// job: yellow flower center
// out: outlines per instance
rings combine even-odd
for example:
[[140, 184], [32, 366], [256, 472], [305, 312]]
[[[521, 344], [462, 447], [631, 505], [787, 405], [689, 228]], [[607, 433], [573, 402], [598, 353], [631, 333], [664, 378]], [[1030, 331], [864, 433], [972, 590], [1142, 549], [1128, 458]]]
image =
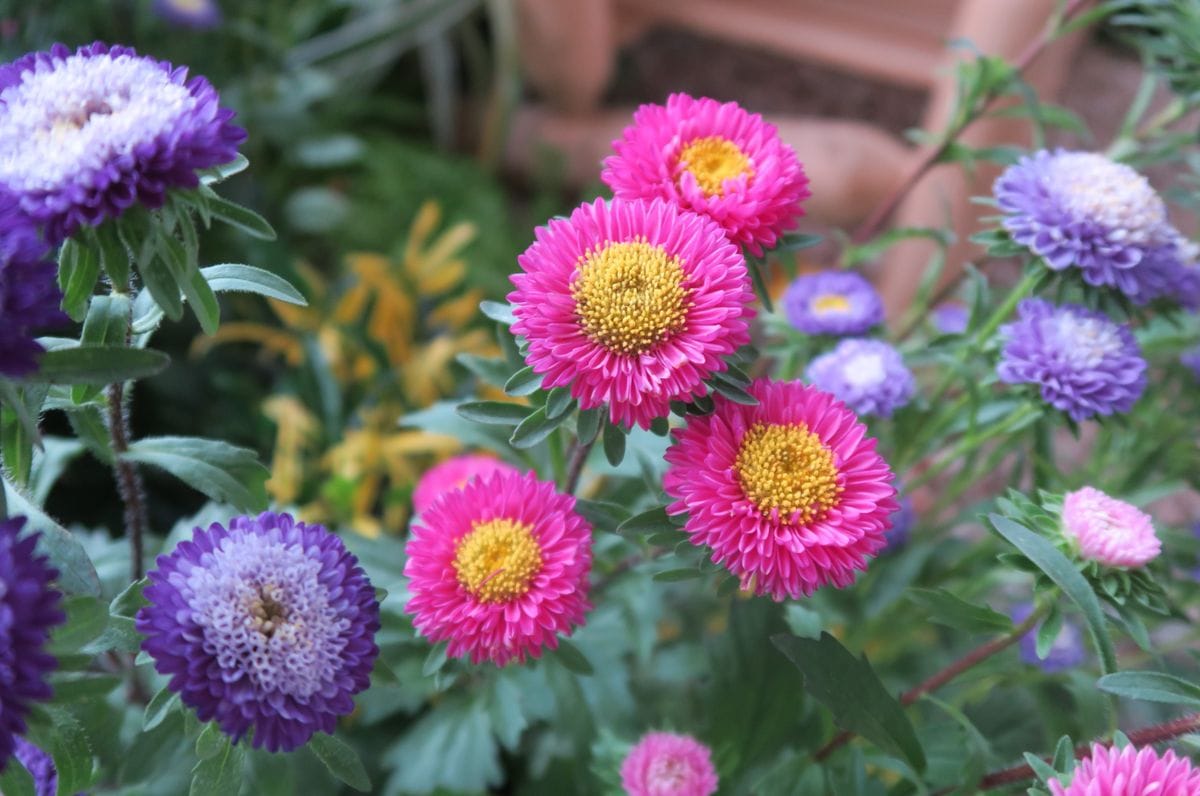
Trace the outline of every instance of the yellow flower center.
[[818, 295], [813, 301], [812, 306], [814, 311], [819, 314], [824, 314], [832, 312], [847, 312], [850, 308], [850, 303], [846, 296], [839, 294], [831, 294]]
[[685, 275], [679, 258], [668, 254], [663, 247], [640, 241], [611, 243], [582, 257], [571, 288], [581, 326], [588, 337], [616, 354], [637, 355], [646, 352], [681, 329], [685, 321], [689, 304], [689, 292], [683, 285]]
[[744, 175], [752, 177], [754, 172], [751, 160], [736, 144], [720, 136], [712, 136], [693, 140], [680, 151], [679, 164], [694, 176], [699, 186], [707, 197], [722, 195], [725, 181]]
[[781, 519], [788, 520], [798, 511], [797, 523], [807, 523], [822, 516], [835, 505], [843, 488], [837, 483], [838, 472], [832, 452], [804, 423], [770, 424], [757, 423], [744, 434], [735, 462], [735, 470], [746, 495], [768, 518], [775, 509]]
[[458, 580], [480, 603], [505, 603], [526, 593], [534, 576], [540, 571], [542, 564], [541, 548], [532, 533], [532, 526], [507, 519], [500, 518], [474, 524], [471, 531], [458, 542], [453, 564]]

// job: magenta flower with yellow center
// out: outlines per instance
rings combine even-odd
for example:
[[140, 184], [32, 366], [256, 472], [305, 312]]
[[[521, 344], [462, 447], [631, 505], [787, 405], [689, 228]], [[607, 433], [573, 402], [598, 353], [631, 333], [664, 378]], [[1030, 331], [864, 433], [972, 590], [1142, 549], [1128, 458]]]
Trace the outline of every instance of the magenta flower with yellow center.
[[829, 582], [840, 588], [852, 584], [856, 570], [865, 569], [867, 558], [883, 548], [897, 504], [891, 469], [876, 451], [876, 442], [851, 410], [831, 395], [798, 382], [776, 382], [760, 378], [748, 390], [760, 401], [756, 407], [736, 404], [719, 395], [714, 398], [715, 410], [710, 415], [689, 417], [666, 454], [665, 492], [677, 500], [668, 507], [669, 514], [688, 514], [684, 528], [694, 544], [712, 547], [712, 559], [740, 577], [743, 588], [778, 599], [804, 597]]
[[624, 760], [620, 770], [623, 790], [630, 796], [710, 796], [717, 791], [719, 779], [711, 759], [711, 750], [691, 736], [664, 732], [651, 732], [642, 737], [632, 748]]
[[419, 480], [414, 490], [412, 499], [414, 513], [421, 514], [444, 493], [463, 487], [472, 480], [499, 472], [520, 473], [517, 468], [492, 456], [477, 454], [464, 454], [449, 458], [426, 471]]
[[776, 127], [732, 102], [721, 103], [709, 98], [696, 99], [684, 94], [672, 94], [663, 105], [644, 104], [634, 115], [633, 122], [614, 143], [615, 155], [606, 158], [601, 177], [617, 197], [629, 199], [664, 199], [685, 209], [706, 215], [719, 224], [734, 242], [759, 255], [776, 244], [784, 231], [794, 228], [802, 211], [799, 203], [809, 195], [808, 180], [792, 148], [781, 140]]
[[1061, 776], [1048, 783], [1053, 796], [1168, 796], [1197, 796], [1200, 792], [1200, 769], [1195, 768], [1187, 758], [1177, 757], [1171, 749], [1160, 755], [1149, 745], [1139, 750], [1130, 745], [1120, 750], [1095, 744], [1089, 756], [1081, 760], [1072, 775], [1066, 777], [1067, 785]]
[[688, 401], [707, 393], [706, 378], [727, 368], [724, 358], [749, 341], [748, 320], [752, 315], [753, 295], [743, 257], [712, 221], [662, 202], [613, 200], [581, 205], [568, 219], [556, 219], [536, 231], [536, 241], [518, 259], [523, 271], [510, 277], [517, 289], [508, 295], [517, 319], [511, 330], [528, 341], [527, 361], [547, 389], [567, 385], [583, 410], [607, 404], [613, 424], [649, 426], [654, 419], [668, 414], [670, 401]]
[[1149, 516], [1131, 504], [1115, 499], [1091, 486], [1065, 494], [1062, 516], [1064, 534], [1077, 549], [1082, 558], [1112, 567], [1142, 567], [1161, 553], [1161, 544]]
[[406, 608], [417, 630], [432, 642], [448, 641], [449, 657], [469, 657], [474, 664], [488, 659], [499, 665], [539, 657], [544, 648], [556, 649], [559, 635], [568, 635], [583, 622], [590, 605], [587, 599], [588, 579], [592, 561], [590, 525], [574, 510], [575, 498], [557, 492], [553, 483], [540, 481], [533, 475], [502, 471], [473, 480], [461, 489], [443, 494], [423, 515], [406, 546], [406, 571], [412, 596]]

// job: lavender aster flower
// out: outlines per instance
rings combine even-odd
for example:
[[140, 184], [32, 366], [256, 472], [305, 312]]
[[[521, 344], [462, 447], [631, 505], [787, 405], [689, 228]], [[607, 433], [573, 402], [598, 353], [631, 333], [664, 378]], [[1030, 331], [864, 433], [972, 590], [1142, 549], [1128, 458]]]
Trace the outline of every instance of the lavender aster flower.
[[26, 727], [25, 719], [33, 702], [47, 699], [53, 694], [45, 676], [57, 666], [57, 659], [43, 651], [53, 627], [65, 621], [65, 616], [59, 608], [61, 594], [49, 586], [58, 573], [34, 550], [39, 534], [34, 533], [18, 539], [18, 534], [25, 521], [23, 517], [0, 521], [0, 770], [4, 769]]
[[15, 757], [30, 774], [34, 783], [34, 793], [38, 796], [56, 796], [58, 779], [56, 768], [50, 755], [38, 747], [21, 737], [16, 737], [15, 742]]
[[[994, 186], [995, 199], [1006, 216], [1002, 223], [1014, 240], [1040, 256], [1053, 271], [1077, 266], [1085, 282], [1092, 286], [1114, 286], [1138, 304], [1169, 296], [1186, 305], [1200, 300], [1200, 277], [1195, 266], [1195, 251], [1169, 223], [1165, 204], [1144, 177], [1131, 168], [1096, 153], [1042, 150], [1023, 158], [1000, 175]], [[1183, 281], [1184, 294], [1176, 288]]]
[[905, 365], [899, 352], [887, 342], [865, 339], [842, 340], [833, 350], [813, 359], [806, 371], [806, 378], [814, 386], [837, 397], [859, 415], [874, 414], [889, 418], [895, 410], [907, 404], [915, 392], [916, 386], [914, 377]]
[[1180, 362], [1191, 371], [1195, 379], [1200, 383], [1200, 346], [1196, 346], [1182, 353], [1179, 358]]
[[152, 8], [154, 13], [169, 23], [174, 25], [201, 30], [214, 28], [222, 22], [221, 9], [214, 0], [154, 0]]
[[367, 577], [339, 538], [320, 526], [297, 522], [289, 515], [266, 512], [256, 517], [236, 517], [227, 528], [215, 523], [206, 530], [197, 527], [191, 541], [181, 542], [173, 553], [159, 557], [144, 594], [150, 603], [139, 611], [135, 627], [147, 637], [142, 646], [155, 660], [156, 670], [171, 677], [169, 684], [203, 721], [213, 720], [236, 742], [253, 728], [252, 746], [288, 752], [306, 743], [317, 730], [333, 733], [337, 717], [353, 711], [353, 695], [365, 689], [378, 651], [373, 638], [380, 625], [379, 606]]
[[943, 334], [961, 334], [965, 332], [969, 323], [969, 309], [962, 304], [954, 302], [948, 302], [939, 305], [931, 311], [931, 320], [936, 330]]
[[[1079, 625], [1068, 619], [1064, 619], [1059, 633], [1044, 659], [1038, 655], [1036, 639], [1037, 633], [1041, 626], [1040, 622], [1020, 639], [1019, 644], [1020, 659], [1025, 663], [1038, 666], [1047, 672], [1055, 672], [1073, 668], [1082, 664], [1088, 659], [1083, 633]], [[1012, 608], [1011, 617], [1016, 624], [1028, 618], [1033, 609], [1032, 604], [1021, 604]]]
[[35, 231], [16, 209], [12, 199], [0, 193], [0, 376], [22, 376], [36, 369], [38, 356], [44, 349], [33, 339], [32, 330], [66, 320], [59, 309], [61, 295], [56, 282], [56, 267], [46, 257], [46, 251]]
[[782, 301], [787, 320], [797, 329], [807, 334], [853, 335], [863, 333], [884, 321], [884, 311], [881, 298], [870, 282], [857, 272], [829, 270], [800, 276], [788, 288]]
[[234, 111], [220, 107], [218, 93], [204, 77], [187, 78], [187, 69], [137, 55], [133, 49], [96, 42], [71, 53], [64, 45], [54, 45], [49, 52], [34, 52], [0, 68], [0, 184], [17, 196], [23, 210], [41, 227], [49, 243], [58, 244], [82, 225], [95, 226], [140, 202], [151, 209], [162, 205], [170, 188], [194, 188], [198, 183], [197, 170], [232, 161], [246, 132], [231, 123]]
[[1001, 380], [1010, 384], [1029, 383], [1040, 387], [1043, 400], [1080, 422], [1094, 416], [1128, 411], [1145, 390], [1147, 365], [1128, 326], [1116, 324], [1103, 314], [1070, 304], [1057, 307], [1042, 299], [1025, 299], [1018, 306], [1018, 320], [999, 329], [1005, 342], [997, 372]]

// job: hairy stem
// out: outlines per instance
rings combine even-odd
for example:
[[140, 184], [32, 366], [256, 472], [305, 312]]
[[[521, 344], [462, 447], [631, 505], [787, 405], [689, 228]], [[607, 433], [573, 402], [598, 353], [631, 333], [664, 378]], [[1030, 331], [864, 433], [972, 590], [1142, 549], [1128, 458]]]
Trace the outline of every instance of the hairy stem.
[[128, 450], [130, 437], [129, 422], [123, 383], [117, 382], [108, 386], [108, 425], [115, 460], [114, 467], [118, 491], [124, 505], [124, 521], [126, 534], [129, 540], [131, 557], [131, 578], [135, 581], [142, 578], [144, 557], [143, 542], [148, 524], [144, 490], [141, 478], [135, 465], [123, 459], [122, 455]]
[[[1007, 634], [979, 646], [914, 687], [903, 693], [899, 700], [901, 705], [908, 706], [918, 701], [921, 697], [942, 687], [960, 675], [983, 661], [1017, 642], [1041, 620], [1049, 608], [1048, 604], [1034, 611], [1023, 621]], [[816, 761], [824, 760], [855, 737], [855, 733], [848, 731], [842, 731], [813, 754]]]
[[590, 451], [596, 440], [583, 445], [576, 438], [571, 447], [564, 488], [566, 494], [573, 494], [578, 486], [583, 467]]

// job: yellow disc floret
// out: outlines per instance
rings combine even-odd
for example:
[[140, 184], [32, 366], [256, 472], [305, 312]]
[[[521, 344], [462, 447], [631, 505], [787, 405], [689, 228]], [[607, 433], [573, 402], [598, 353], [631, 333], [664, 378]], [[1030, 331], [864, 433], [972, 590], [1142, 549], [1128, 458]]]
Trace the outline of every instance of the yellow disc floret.
[[818, 295], [812, 302], [812, 309], [818, 314], [824, 314], [832, 312], [842, 313], [850, 310], [850, 302], [848, 298], [841, 294], [833, 293]]
[[580, 324], [588, 337], [616, 354], [641, 355], [683, 328], [690, 303], [689, 292], [683, 285], [685, 276], [679, 257], [668, 254], [661, 246], [638, 241], [611, 243], [581, 257], [571, 290]]
[[725, 181], [744, 175], [752, 177], [754, 173], [753, 165], [750, 159], [737, 145], [725, 138], [717, 136], [696, 139], [688, 143], [680, 152], [679, 161], [680, 166], [693, 175], [702, 191], [709, 197], [722, 195]]
[[480, 603], [505, 603], [526, 593], [534, 576], [540, 571], [542, 564], [541, 547], [532, 534], [532, 526], [508, 519], [500, 518], [474, 524], [471, 531], [458, 542], [453, 564], [458, 580]]
[[756, 423], [743, 436], [735, 462], [735, 470], [746, 495], [766, 517], [777, 511], [781, 519], [790, 520], [795, 512], [797, 522], [806, 523], [822, 516], [835, 505], [843, 488], [837, 483], [838, 472], [832, 452], [805, 424], [770, 424]]

